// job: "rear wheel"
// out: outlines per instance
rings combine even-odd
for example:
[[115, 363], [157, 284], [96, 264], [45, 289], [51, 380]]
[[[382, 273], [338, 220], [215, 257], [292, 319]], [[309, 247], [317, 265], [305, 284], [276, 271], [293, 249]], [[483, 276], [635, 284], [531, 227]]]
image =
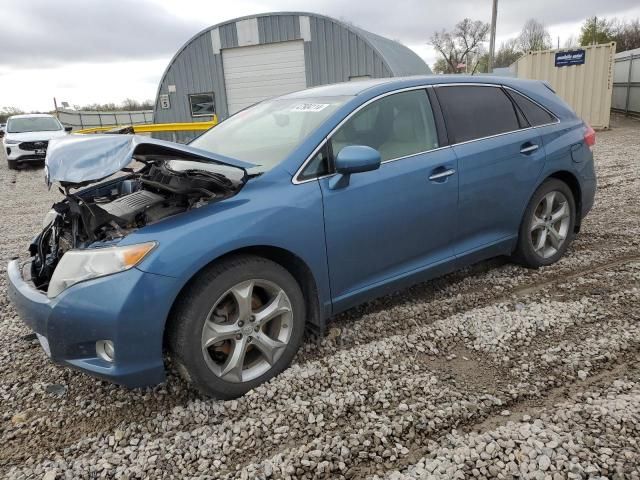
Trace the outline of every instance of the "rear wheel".
[[574, 236], [574, 230], [576, 215], [575, 200], [569, 187], [562, 181], [555, 179], [547, 179], [534, 193], [526, 210], [520, 228], [518, 244], [515, 254], [515, 258], [527, 267], [536, 268], [554, 263], [564, 254]]
[[289, 365], [298, 349], [304, 334], [305, 304], [300, 287], [288, 271], [278, 264], [257, 256], [243, 256], [224, 260], [203, 272], [181, 298], [170, 325], [169, 340], [172, 356], [182, 376], [202, 392], [220, 399], [235, 398], [278, 374]]

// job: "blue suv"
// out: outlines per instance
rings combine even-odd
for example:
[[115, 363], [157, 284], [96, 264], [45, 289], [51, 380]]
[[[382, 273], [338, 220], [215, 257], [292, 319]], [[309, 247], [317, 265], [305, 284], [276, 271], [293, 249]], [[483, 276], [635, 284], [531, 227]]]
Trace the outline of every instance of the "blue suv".
[[308, 328], [321, 333], [328, 318], [362, 302], [497, 255], [507, 255], [532, 269], [554, 263], [564, 254], [593, 203], [596, 186], [592, 149], [596, 134], [543, 82], [489, 77], [433, 76], [365, 81], [318, 87], [268, 100], [241, 111], [185, 146], [144, 137], [122, 135], [70, 136], [50, 143], [46, 163], [47, 184], [58, 182], [67, 196], [45, 216], [42, 232], [33, 239], [28, 262], [11, 261], [8, 268], [10, 298], [26, 324], [34, 330], [51, 360], [130, 387], [151, 385], [165, 380], [165, 353], [185, 379], [207, 395], [233, 399], [278, 374], [290, 364]]

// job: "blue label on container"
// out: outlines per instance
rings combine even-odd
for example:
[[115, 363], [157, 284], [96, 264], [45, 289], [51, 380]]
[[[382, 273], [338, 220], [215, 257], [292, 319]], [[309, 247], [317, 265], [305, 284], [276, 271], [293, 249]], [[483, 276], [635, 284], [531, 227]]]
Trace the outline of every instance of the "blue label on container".
[[585, 62], [586, 51], [582, 49], [578, 50], [559, 52], [555, 53], [555, 66], [558, 67], [584, 64]]

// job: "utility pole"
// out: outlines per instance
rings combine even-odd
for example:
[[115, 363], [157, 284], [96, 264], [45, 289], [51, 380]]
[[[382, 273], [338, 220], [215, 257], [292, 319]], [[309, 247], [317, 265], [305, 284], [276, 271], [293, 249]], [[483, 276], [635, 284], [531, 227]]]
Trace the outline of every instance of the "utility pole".
[[495, 39], [496, 33], [497, 11], [497, 6], [498, 0], [493, 0], [491, 25], [490, 38], [489, 55], [488, 62], [488, 73], [493, 73], [493, 61], [495, 53]]

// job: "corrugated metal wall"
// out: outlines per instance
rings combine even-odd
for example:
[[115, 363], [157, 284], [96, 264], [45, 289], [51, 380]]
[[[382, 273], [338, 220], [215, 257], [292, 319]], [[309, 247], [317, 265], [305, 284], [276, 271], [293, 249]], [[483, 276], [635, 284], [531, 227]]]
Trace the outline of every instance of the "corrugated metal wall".
[[[289, 14], [270, 14], [257, 17], [259, 44], [304, 39], [306, 78], [308, 87], [338, 82], [347, 81], [352, 77], [368, 76], [373, 78], [390, 77], [394, 75], [384, 58], [378, 54], [364, 32], [360, 34], [329, 18], [302, 13]], [[188, 94], [214, 92], [216, 112], [221, 120], [228, 116], [226, 92], [224, 82], [221, 49], [239, 47], [237, 22], [247, 19], [239, 19], [202, 32], [185, 45], [173, 59], [163, 77], [158, 91], [158, 95], [169, 95], [170, 108], [162, 110], [158, 96], [154, 112], [154, 121], [158, 123], [206, 121], [208, 117], [193, 118], [190, 113]], [[177, 135], [177, 141], [188, 141], [197, 134], [188, 132], [182, 132]], [[307, 32], [301, 29], [301, 17], [308, 17]], [[158, 134], [160, 138], [173, 139], [172, 134]], [[169, 85], [175, 86], [175, 92], [169, 92]], [[398, 44], [398, 50], [407, 49]], [[425, 64], [425, 73], [430, 72]]]
[[640, 114], [640, 48], [632, 51], [618, 53], [615, 58], [612, 108], [627, 113]]
[[[210, 117], [192, 117], [188, 100], [188, 94], [214, 92], [215, 102], [226, 106], [226, 96], [222, 74], [222, 64], [220, 56], [213, 56], [210, 32], [205, 32], [193, 39], [176, 57], [167, 71], [162, 81], [159, 94], [169, 94], [170, 104], [170, 109], [161, 109], [157, 97], [154, 112], [154, 123], [210, 121]], [[188, 141], [196, 136], [197, 132], [178, 132], [177, 137], [180, 141]], [[153, 135], [170, 141], [174, 138], [171, 133]], [[168, 85], [175, 86], [175, 92], [169, 92]], [[227, 40], [221, 33], [221, 40], [224, 45]]]
[[546, 80], [551, 85], [558, 95], [566, 101], [582, 119], [595, 128], [609, 128], [609, 123], [613, 85], [613, 69], [615, 50], [615, 42], [606, 44], [592, 46], [580, 47], [585, 50], [585, 64], [579, 65], [555, 67], [555, 54], [564, 50], [554, 50], [531, 52], [520, 58], [515, 64], [517, 76], [523, 78]]
[[71, 126], [75, 129], [79, 129], [93, 127], [140, 124], [153, 123], [153, 111], [149, 110], [139, 111], [120, 111], [116, 112], [96, 111], [78, 111], [74, 110], [58, 109], [55, 114], [62, 124], [66, 126]]
[[270, 15], [268, 16], [258, 17], [258, 22], [259, 38], [261, 44], [300, 39], [301, 38], [299, 17], [294, 15]]
[[305, 51], [305, 58], [310, 81], [308, 87], [347, 81], [352, 77], [367, 75], [374, 78], [381, 78], [394, 76], [384, 61], [362, 37], [327, 18], [321, 17], [310, 17], [311, 41], [307, 45]]

